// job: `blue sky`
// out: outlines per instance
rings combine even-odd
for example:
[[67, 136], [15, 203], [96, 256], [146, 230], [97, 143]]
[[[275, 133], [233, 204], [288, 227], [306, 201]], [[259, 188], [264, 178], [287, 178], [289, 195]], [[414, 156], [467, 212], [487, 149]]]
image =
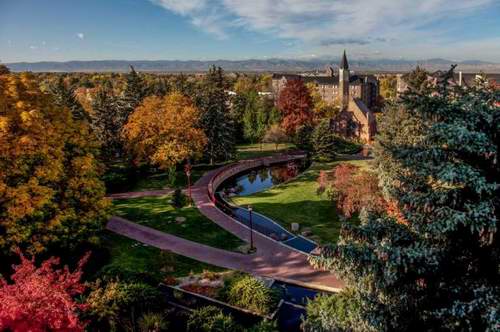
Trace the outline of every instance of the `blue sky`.
[[0, 62], [123, 59], [133, 60], [146, 59], [236, 59], [281, 57], [288, 58], [336, 57], [346, 48], [352, 58], [395, 58], [420, 59], [440, 57], [455, 60], [476, 59], [500, 63], [500, 0], [495, 0], [0, 0]]

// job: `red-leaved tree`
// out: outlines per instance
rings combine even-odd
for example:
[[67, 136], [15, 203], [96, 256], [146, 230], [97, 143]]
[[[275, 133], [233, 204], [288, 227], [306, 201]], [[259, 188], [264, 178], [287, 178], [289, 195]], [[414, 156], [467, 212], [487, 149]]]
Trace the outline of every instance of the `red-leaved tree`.
[[14, 273], [11, 277], [12, 283], [8, 283], [5, 279], [0, 279], [0, 331], [8, 330], [21, 332], [28, 331], [32, 332], [53, 331], [84, 331], [85, 323], [78, 318], [78, 313], [86, 310], [86, 305], [77, 303], [73, 298], [77, 295], [81, 294], [85, 291], [85, 287], [81, 282], [82, 268], [88, 259], [89, 254], [85, 255], [79, 262], [75, 271], [71, 272], [67, 266], [61, 269], [55, 269], [60, 260], [53, 257], [45, 261], [37, 268], [34, 263], [34, 258], [28, 259], [19, 251], [21, 263], [14, 267]]
[[279, 94], [277, 104], [279, 110], [282, 114], [282, 121], [281, 125], [288, 135], [294, 135], [298, 127], [305, 125], [312, 124], [314, 114], [313, 109], [313, 101], [311, 96], [309, 90], [301, 79], [291, 79], [293, 80], [288, 80], [284, 88]]
[[332, 173], [332, 179], [328, 181], [325, 180], [325, 174], [320, 174], [318, 181], [320, 185], [319, 192], [327, 186], [332, 199], [336, 204], [338, 211], [347, 217], [351, 217], [355, 213], [359, 212], [363, 207], [370, 211], [383, 213], [387, 211], [387, 203], [384, 199], [378, 187], [378, 180], [375, 174], [359, 169], [359, 167], [346, 163], [336, 166]]

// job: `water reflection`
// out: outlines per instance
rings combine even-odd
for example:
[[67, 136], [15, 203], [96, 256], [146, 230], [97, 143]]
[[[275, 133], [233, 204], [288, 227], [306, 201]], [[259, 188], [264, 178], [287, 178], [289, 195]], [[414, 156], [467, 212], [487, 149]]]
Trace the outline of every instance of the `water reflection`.
[[224, 193], [230, 196], [247, 196], [267, 189], [273, 186], [287, 181], [297, 176], [302, 168], [302, 165], [295, 162], [290, 162], [288, 163], [275, 165], [267, 167], [263, 167], [238, 176], [236, 178], [228, 180], [222, 187]]

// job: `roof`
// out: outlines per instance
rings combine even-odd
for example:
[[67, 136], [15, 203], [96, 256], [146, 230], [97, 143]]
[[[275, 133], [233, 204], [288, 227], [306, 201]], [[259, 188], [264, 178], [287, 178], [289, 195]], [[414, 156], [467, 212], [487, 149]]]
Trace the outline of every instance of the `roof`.
[[348, 61], [347, 60], [346, 51], [344, 50], [343, 56], [341, 60], [340, 67], [340, 69], [349, 69]]
[[[301, 79], [305, 83], [315, 83], [319, 85], [339, 85], [339, 76], [303, 76], [295, 74], [283, 74], [275, 73], [271, 78], [275, 80], [279, 80], [285, 78], [286, 80]], [[349, 80], [350, 84], [362, 84], [366, 77], [374, 77], [371, 75], [350, 75]]]

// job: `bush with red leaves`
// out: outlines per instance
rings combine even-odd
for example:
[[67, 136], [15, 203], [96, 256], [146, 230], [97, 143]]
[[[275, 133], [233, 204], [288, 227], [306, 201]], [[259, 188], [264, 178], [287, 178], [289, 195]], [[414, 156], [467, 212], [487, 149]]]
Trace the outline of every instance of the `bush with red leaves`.
[[[329, 182], [330, 190], [330, 196], [336, 204], [338, 211], [347, 217], [351, 217], [355, 213], [359, 212], [363, 208], [373, 212], [377, 212], [382, 213], [387, 211], [387, 204], [380, 191], [378, 185], [378, 180], [375, 174], [361, 170], [356, 166], [345, 163], [336, 167], [333, 172], [333, 179]], [[325, 175], [321, 174], [319, 181], [321, 186], [325, 186]]]
[[0, 330], [40, 332], [45, 331], [84, 331], [85, 322], [80, 321], [78, 313], [86, 310], [86, 305], [77, 303], [73, 298], [77, 295], [82, 294], [85, 290], [85, 286], [80, 281], [82, 273], [82, 268], [88, 259], [89, 254], [85, 255], [79, 262], [75, 271], [71, 272], [67, 266], [61, 269], [54, 269], [59, 263], [59, 258], [53, 257], [45, 261], [37, 268], [34, 263], [34, 258], [28, 259], [18, 250], [21, 261], [20, 265], [14, 266], [14, 273], [11, 277], [12, 283], [8, 283], [5, 279], [0, 279]]

